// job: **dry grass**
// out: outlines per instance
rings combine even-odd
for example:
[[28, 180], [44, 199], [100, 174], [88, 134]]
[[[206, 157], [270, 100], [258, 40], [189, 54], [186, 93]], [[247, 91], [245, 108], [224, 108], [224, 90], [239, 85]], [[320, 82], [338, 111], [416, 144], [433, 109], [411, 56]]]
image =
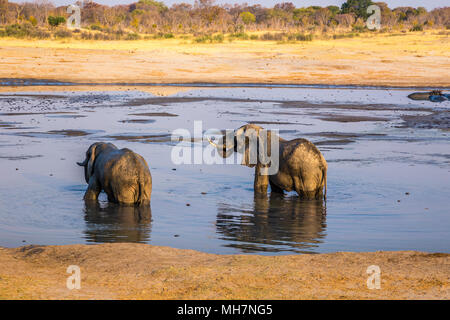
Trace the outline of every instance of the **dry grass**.
[[30, 78], [80, 82], [142, 82], [165, 83], [209, 82], [232, 83], [257, 82], [266, 83], [337, 84], [413, 86], [450, 86], [448, 75], [450, 67], [450, 43], [447, 35], [415, 33], [394, 37], [387, 34], [373, 35], [363, 35], [355, 38], [279, 44], [273, 41], [239, 41], [210, 44], [196, 44], [180, 39], [124, 41], [91, 41], [67, 40], [61, 41], [0, 39], [0, 78]]

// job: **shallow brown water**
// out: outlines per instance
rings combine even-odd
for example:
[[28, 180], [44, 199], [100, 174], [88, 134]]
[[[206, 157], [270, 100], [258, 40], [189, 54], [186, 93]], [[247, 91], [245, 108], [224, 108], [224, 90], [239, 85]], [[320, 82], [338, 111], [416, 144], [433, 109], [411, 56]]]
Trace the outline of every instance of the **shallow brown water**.
[[[218, 253], [252, 253], [279, 254], [297, 252], [313, 253], [338, 251], [417, 250], [449, 252], [450, 231], [450, 169], [449, 104], [407, 100], [408, 90], [322, 89], [300, 88], [221, 88], [192, 90], [167, 97], [156, 97], [140, 92], [79, 92], [30, 94], [24, 88], [24, 93], [0, 93], [0, 245], [93, 243], [123, 241], [148, 243]], [[194, 121], [202, 120], [203, 128], [233, 129], [250, 122], [272, 129], [279, 129], [282, 137], [288, 139], [303, 137], [315, 142], [329, 163], [327, 201], [303, 201], [291, 192], [284, 197], [270, 196], [266, 199], [253, 199], [253, 169], [235, 165], [203, 164], [175, 165], [171, 160], [172, 148], [180, 142], [171, 140], [171, 133], [180, 127], [194, 133]], [[74, 163], [83, 159], [86, 148], [95, 141], [111, 142], [122, 148], [127, 147], [143, 155], [149, 163], [153, 178], [152, 210], [145, 211], [108, 204], [103, 194], [98, 206], [86, 206], [82, 200], [86, 186], [81, 169]], [[194, 147], [207, 146], [206, 142], [195, 136], [184, 145]]]

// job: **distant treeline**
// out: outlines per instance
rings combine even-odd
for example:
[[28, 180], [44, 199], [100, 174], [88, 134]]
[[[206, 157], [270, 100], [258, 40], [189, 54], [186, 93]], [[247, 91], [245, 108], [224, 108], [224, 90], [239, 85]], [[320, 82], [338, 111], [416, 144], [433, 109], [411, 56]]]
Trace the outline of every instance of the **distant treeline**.
[[[322, 7], [316, 6], [297, 8], [290, 2], [279, 3], [272, 8], [267, 8], [260, 5], [234, 4], [217, 5], [213, 0], [196, 0], [194, 4], [180, 3], [168, 7], [164, 3], [153, 0], [140, 0], [128, 5], [107, 6], [90, 1], [79, 1], [75, 3], [81, 8], [81, 30], [76, 32], [83, 38], [104, 39], [110, 40], [119, 39], [138, 39], [143, 34], [164, 38], [169, 38], [179, 35], [187, 34], [213, 41], [222, 39], [221, 34], [229, 33], [244, 36], [245, 32], [268, 31], [275, 31], [294, 36], [295, 40], [310, 40], [313, 34], [338, 34], [344, 32], [366, 32], [367, 6], [375, 4], [381, 8], [381, 32], [404, 31], [421, 31], [425, 29], [450, 29], [450, 6], [429, 11], [422, 7], [407, 7], [389, 8], [386, 3], [367, 0], [348, 0], [341, 7], [335, 6]], [[0, 36], [48, 38], [52, 36], [71, 36], [72, 32], [65, 28], [66, 20], [69, 16], [66, 6], [55, 7], [50, 1], [40, 0], [18, 4], [0, 0]]]

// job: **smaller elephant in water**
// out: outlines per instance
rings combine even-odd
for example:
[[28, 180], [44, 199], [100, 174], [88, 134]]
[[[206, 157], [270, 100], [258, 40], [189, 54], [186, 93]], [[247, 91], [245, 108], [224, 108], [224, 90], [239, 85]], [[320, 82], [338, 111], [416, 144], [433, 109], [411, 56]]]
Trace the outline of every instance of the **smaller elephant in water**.
[[141, 156], [126, 148], [122, 149], [118, 149], [114, 144], [98, 142], [91, 145], [86, 152], [86, 158], [83, 163], [77, 162], [77, 164], [84, 167], [85, 180], [88, 185], [84, 198], [86, 200], [97, 200], [99, 194], [103, 189], [108, 197], [108, 201], [126, 205], [144, 205], [150, 203], [152, 187], [152, 177], [146, 160]]
[[[301, 198], [312, 199], [320, 199], [326, 197], [327, 168], [327, 163], [320, 151], [314, 144], [305, 139], [284, 140], [274, 132], [253, 124], [247, 124], [234, 131], [232, 135], [225, 135], [220, 138], [217, 144], [210, 140], [209, 141], [212, 145], [216, 147], [220, 155], [225, 158], [231, 155], [233, 151], [244, 154], [242, 164], [251, 167], [255, 167], [254, 190], [257, 195], [266, 195], [268, 186], [270, 184], [272, 192], [283, 193], [283, 191], [296, 191]], [[270, 173], [267, 169], [273, 162], [274, 160], [278, 160], [278, 168], [277, 172]], [[270, 162], [264, 162], [264, 157], [271, 158]], [[272, 147], [274, 141], [279, 148]], [[250, 143], [253, 139], [256, 143]], [[254, 162], [252, 162], [252, 153]]]

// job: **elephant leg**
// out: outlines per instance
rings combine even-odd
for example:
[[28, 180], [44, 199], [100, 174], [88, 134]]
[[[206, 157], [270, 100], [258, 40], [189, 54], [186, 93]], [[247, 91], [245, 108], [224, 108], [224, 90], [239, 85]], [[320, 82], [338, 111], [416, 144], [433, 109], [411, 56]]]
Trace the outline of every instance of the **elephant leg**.
[[271, 188], [271, 192], [274, 193], [284, 194], [284, 193], [283, 189], [282, 189], [276, 185], [269, 179], [270, 186]]
[[315, 191], [316, 190], [312, 191], [305, 190], [304, 182], [303, 182], [302, 178], [298, 177], [293, 177], [295, 191], [296, 191], [300, 198], [307, 199], [315, 199]]
[[315, 199], [318, 200], [319, 200], [324, 198], [323, 187], [321, 187], [316, 190]]
[[299, 177], [293, 177], [294, 184], [295, 190], [301, 198], [311, 200], [315, 199], [319, 199], [319, 194], [323, 194], [322, 188], [317, 189], [314, 184], [316, 184], [315, 183], [314, 179], [309, 176], [301, 176]]
[[254, 190], [256, 194], [262, 194], [267, 195], [267, 191], [269, 182], [269, 176], [266, 174], [262, 174], [260, 173], [265, 173], [266, 170], [259, 165], [261, 164], [257, 164], [256, 166], [255, 173], [254, 186]]
[[89, 184], [85, 194], [84, 197], [85, 200], [92, 200], [94, 201], [98, 199], [98, 196], [101, 191], [101, 187], [98, 182], [94, 174], [93, 176], [91, 176], [89, 180]]

